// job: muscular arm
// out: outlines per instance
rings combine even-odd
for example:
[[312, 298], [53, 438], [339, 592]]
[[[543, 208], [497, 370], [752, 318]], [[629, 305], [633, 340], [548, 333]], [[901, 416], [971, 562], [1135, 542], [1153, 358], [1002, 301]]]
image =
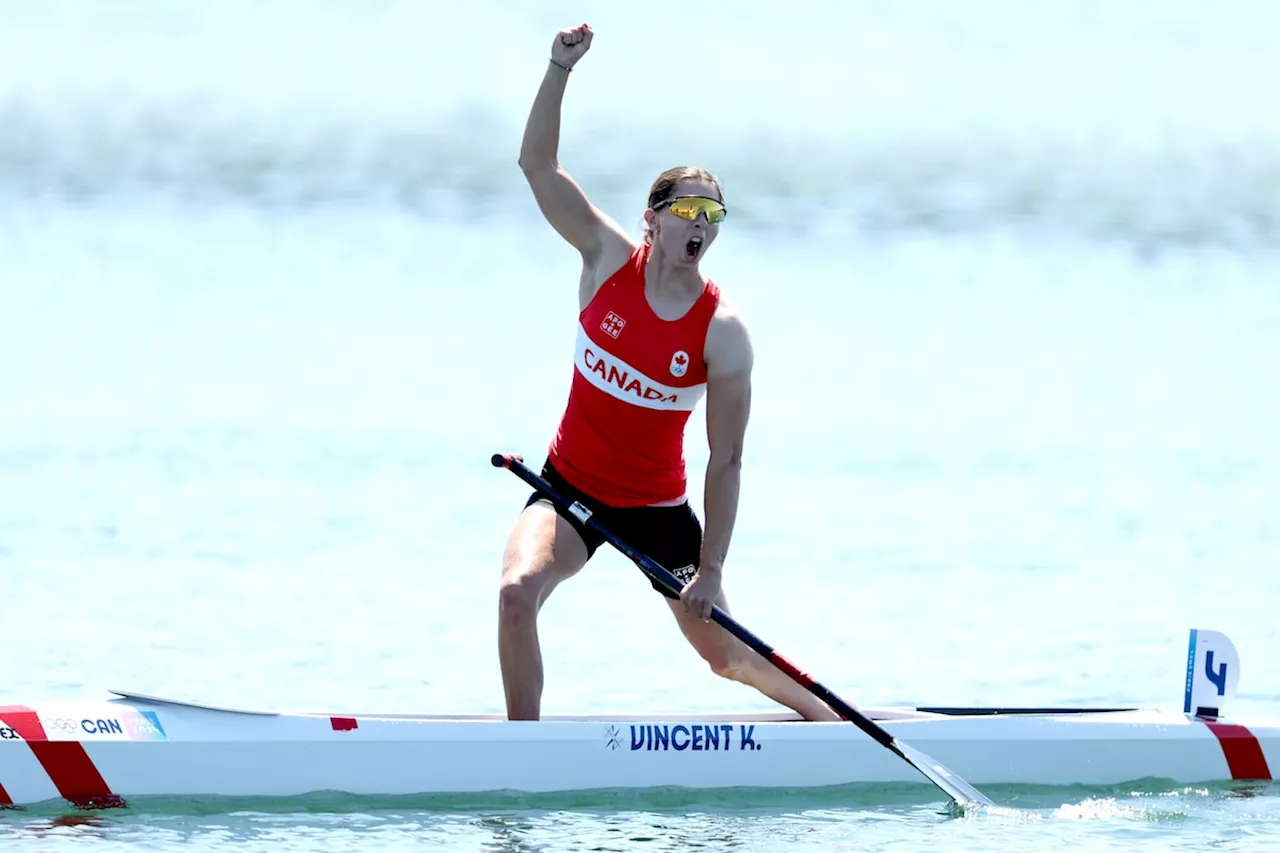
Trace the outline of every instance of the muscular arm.
[[587, 267], [596, 267], [603, 253], [608, 251], [611, 257], [617, 254], [619, 242], [625, 246], [620, 250], [629, 253], [629, 240], [616, 224], [592, 204], [580, 187], [558, 162], [561, 106], [569, 72], [549, 63], [527, 120], [518, 162], [531, 188], [541, 212], [557, 232], [581, 254]]
[[700, 571], [721, 571], [726, 558], [737, 515], [744, 440], [751, 406], [751, 373], [753, 365], [753, 351], [745, 325], [739, 316], [730, 313], [714, 320], [708, 332], [707, 349], [708, 378], [706, 420], [710, 453], [707, 467], [704, 493], [705, 525]]

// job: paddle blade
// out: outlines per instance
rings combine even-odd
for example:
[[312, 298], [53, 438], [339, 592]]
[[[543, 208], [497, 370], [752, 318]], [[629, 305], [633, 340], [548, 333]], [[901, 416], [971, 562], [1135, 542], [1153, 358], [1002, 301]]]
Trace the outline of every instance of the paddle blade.
[[899, 741], [895, 737], [892, 748], [962, 807], [977, 805], [994, 808], [995, 804], [975, 788], [932, 758], [921, 751]]

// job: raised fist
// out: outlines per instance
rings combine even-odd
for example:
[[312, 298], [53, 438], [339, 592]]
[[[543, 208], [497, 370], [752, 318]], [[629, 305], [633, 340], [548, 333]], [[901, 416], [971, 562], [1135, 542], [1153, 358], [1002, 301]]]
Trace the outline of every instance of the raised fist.
[[577, 27], [558, 31], [552, 45], [551, 58], [557, 62], [569, 68], [573, 67], [589, 48], [594, 34], [589, 26], [585, 23]]

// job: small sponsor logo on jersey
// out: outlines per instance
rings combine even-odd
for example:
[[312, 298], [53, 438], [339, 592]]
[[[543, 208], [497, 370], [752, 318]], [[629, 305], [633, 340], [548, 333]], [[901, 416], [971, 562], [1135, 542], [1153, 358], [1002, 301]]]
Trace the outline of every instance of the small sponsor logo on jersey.
[[626, 321], [614, 312], [609, 311], [600, 326], [601, 330], [615, 339], [617, 339], [626, 323]]
[[676, 352], [672, 358], [670, 366], [670, 371], [673, 376], [678, 377], [683, 377], [687, 372], [689, 365], [689, 356], [685, 351], [681, 350]]

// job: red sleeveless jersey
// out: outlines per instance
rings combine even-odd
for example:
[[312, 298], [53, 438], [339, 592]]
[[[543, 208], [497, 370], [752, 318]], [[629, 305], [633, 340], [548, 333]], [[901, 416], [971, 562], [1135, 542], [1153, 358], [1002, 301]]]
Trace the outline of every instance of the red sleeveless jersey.
[[719, 289], [710, 281], [685, 315], [671, 322], [656, 316], [643, 293], [648, 246], [643, 244], [603, 285], [579, 315], [575, 367], [567, 405], [549, 450], [550, 461], [567, 482], [606, 504], [619, 507], [641, 506], [678, 500], [685, 495], [687, 483], [683, 437], [688, 418], [706, 392], [707, 375], [703, 355], [707, 329], [719, 302]]

